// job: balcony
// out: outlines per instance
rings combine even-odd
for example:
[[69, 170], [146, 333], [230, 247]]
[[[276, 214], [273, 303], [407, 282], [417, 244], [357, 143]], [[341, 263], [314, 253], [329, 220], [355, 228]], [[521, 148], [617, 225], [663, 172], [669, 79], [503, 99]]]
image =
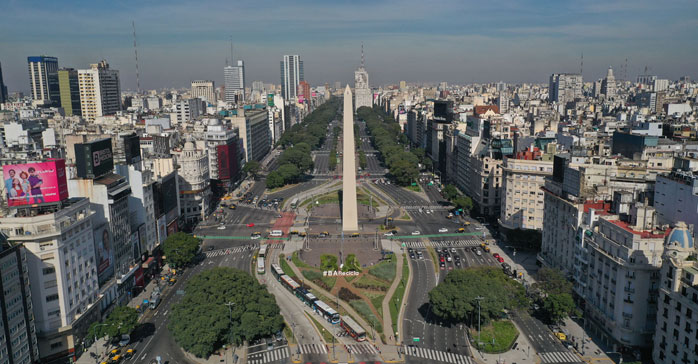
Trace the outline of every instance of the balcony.
[[622, 316], [625, 318], [631, 319], [634, 316], [630, 313], [624, 312], [623, 311]]
[[635, 293], [635, 289], [631, 287], [624, 287], [624, 291], [628, 293]]
[[629, 304], [633, 304], [634, 302], [634, 300], [627, 298], [622, 301]]
[[635, 278], [635, 274], [633, 273], [627, 272], [625, 275], [625, 277], [629, 279], [633, 279]]

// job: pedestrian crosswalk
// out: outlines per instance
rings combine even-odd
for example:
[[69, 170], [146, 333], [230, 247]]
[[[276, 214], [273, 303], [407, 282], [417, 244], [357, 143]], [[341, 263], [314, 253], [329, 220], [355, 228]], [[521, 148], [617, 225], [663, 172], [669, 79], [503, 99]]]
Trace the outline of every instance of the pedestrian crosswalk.
[[412, 347], [404, 346], [405, 355], [417, 357], [430, 360], [439, 361], [447, 363], [464, 364], [472, 364], [471, 360], [468, 356], [454, 353], [440, 351], [419, 347]]
[[285, 347], [276, 348], [262, 352], [253, 353], [248, 355], [247, 363], [252, 364], [261, 364], [281, 360], [289, 357], [290, 353], [288, 347], [284, 346]]
[[348, 350], [350, 354], [358, 355], [365, 354], [380, 354], [376, 347], [372, 344], [368, 342], [364, 342], [362, 343], [346, 345]]
[[[446, 241], [432, 241], [429, 243], [432, 247], [437, 248], [455, 247], [456, 248], [478, 246], [482, 243], [478, 240], [450, 240]], [[409, 248], [425, 248], [425, 243], [421, 241], [405, 241], [405, 246]]]
[[579, 357], [574, 354], [570, 352], [565, 352], [559, 351], [561, 352], [551, 352], [539, 353], [540, 358], [542, 363], [580, 363], [583, 361]]
[[258, 247], [255, 245], [246, 245], [244, 246], [235, 247], [231, 248], [214, 250], [205, 252], [206, 257], [209, 258], [220, 256], [233, 254], [245, 252], [253, 250]]
[[304, 345], [299, 345], [296, 350], [297, 353], [302, 354], [325, 354], [327, 353], [327, 349], [325, 345], [315, 344], [302, 344]]

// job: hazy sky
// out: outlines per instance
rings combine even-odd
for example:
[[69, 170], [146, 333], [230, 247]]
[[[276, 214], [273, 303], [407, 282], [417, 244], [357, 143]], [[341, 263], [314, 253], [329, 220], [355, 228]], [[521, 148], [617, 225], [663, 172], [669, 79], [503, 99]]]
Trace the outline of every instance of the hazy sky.
[[394, 1], [372, 0], [337, 1], [331, 0], [257, 1], [106, 0], [72, 1], [0, 0], [0, 61], [5, 81], [11, 91], [28, 89], [27, 56], [44, 54], [58, 57], [60, 67], [85, 68], [103, 58], [120, 71], [123, 89], [135, 89], [136, 82], [131, 21], [136, 21], [141, 88], [187, 87], [193, 79], [210, 79], [221, 85], [225, 60], [230, 57], [229, 39], [233, 37], [236, 58], [245, 59], [248, 87], [254, 79], [279, 84], [279, 62], [283, 54], [300, 54], [305, 66], [305, 77], [312, 85], [336, 81], [349, 82], [360, 61], [360, 43], [364, 42], [367, 68], [373, 86], [401, 81], [414, 82], [546, 82], [551, 72], [580, 72], [580, 54], [584, 52], [584, 79], [589, 80], [603, 77], [608, 66], [613, 66], [617, 78], [623, 78], [621, 67], [628, 58], [628, 78], [634, 79], [647, 65], [653, 74], [674, 80], [683, 75], [698, 76], [698, 3], [694, 0], [593, 0], [571, 1], [566, 0]]

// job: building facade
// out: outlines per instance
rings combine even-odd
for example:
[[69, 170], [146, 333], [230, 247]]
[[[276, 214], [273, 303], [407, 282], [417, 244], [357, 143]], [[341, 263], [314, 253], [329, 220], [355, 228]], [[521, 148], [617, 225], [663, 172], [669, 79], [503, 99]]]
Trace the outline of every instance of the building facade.
[[60, 93], [61, 106], [64, 110], [66, 116], [80, 116], [81, 112], [80, 91], [79, 87], [78, 74], [77, 70], [70, 68], [58, 70], [59, 87]]
[[216, 104], [215, 85], [214, 81], [206, 80], [196, 80], [191, 82], [191, 98], [199, 98], [211, 104]]
[[542, 189], [545, 183], [545, 178], [552, 175], [553, 165], [552, 161], [505, 158], [502, 167], [502, 191], [500, 224], [504, 227], [510, 229], [532, 229], [541, 230], [543, 226], [544, 208], [544, 193]]
[[9, 243], [5, 235], [0, 235], [0, 292], [4, 292], [0, 297], [0, 363], [15, 364], [31, 364], [38, 361], [39, 357], [38, 344], [36, 336], [34, 313], [32, 307], [32, 300], [27, 262], [26, 248], [21, 245]]
[[235, 66], [227, 66], [224, 68], [225, 84], [225, 101], [228, 103], [244, 102], [245, 84], [245, 74], [244, 63], [242, 60], [238, 60]]
[[298, 87], [301, 81], [304, 81], [304, 74], [303, 61], [301, 60], [299, 55], [284, 55], [283, 59], [280, 63], [280, 69], [282, 92], [281, 94], [284, 99], [289, 102], [296, 99], [298, 95]]
[[7, 87], [4, 83], [2, 72], [2, 65], [0, 62], [0, 104], [4, 103], [8, 101], [9, 101], [9, 96]]
[[211, 212], [211, 193], [208, 154], [203, 150], [197, 148], [193, 142], [187, 141], [177, 159], [177, 163], [181, 166], [179, 176], [181, 216], [183, 216], [185, 223], [193, 225], [205, 219], [207, 215]]
[[30, 83], [30, 90], [34, 105], [49, 106], [60, 106], [60, 95], [58, 75], [58, 61], [56, 57], [42, 56], [32, 56], [27, 58]]
[[78, 70], [78, 75], [82, 116], [87, 120], [92, 121], [101, 116], [113, 115], [122, 110], [119, 71], [110, 69], [107, 61], [103, 60], [96, 64], [92, 64], [90, 69]]
[[561, 104], [572, 101], [576, 99], [582, 98], [582, 92], [583, 80], [581, 74], [555, 73], [550, 76], [549, 83], [549, 101]]

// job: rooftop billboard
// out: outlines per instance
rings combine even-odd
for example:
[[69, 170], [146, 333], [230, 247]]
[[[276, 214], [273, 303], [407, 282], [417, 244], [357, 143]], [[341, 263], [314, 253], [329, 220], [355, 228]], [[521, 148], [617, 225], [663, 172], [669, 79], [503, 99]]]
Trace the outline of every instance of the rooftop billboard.
[[77, 172], [78, 177], [82, 178], [93, 179], [98, 178], [112, 172], [113, 168], [113, 159], [111, 138], [105, 138], [86, 143], [75, 144], [75, 152]]
[[11, 207], [58, 202], [69, 198], [66, 176], [65, 161], [61, 159], [51, 161], [32, 163], [8, 165], [3, 166], [3, 178], [5, 182], [6, 196], [8, 206]]

